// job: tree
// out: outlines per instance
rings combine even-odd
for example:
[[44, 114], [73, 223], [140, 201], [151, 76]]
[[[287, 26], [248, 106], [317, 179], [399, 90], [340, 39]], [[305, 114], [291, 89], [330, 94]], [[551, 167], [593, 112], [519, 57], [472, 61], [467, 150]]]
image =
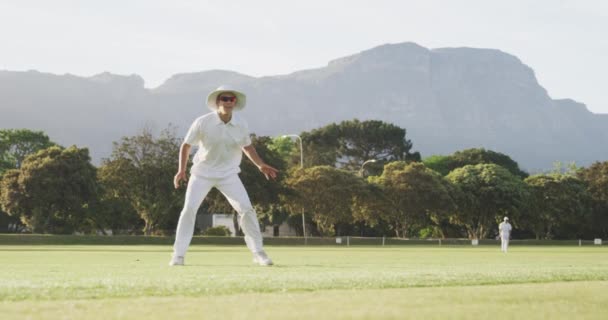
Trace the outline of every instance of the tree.
[[441, 220], [451, 211], [455, 210], [455, 204], [451, 197], [449, 183], [438, 174], [421, 163], [408, 163], [400, 161], [391, 163], [386, 165], [382, 174], [378, 177], [369, 177], [371, 182], [380, 186], [385, 196], [384, 202], [383, 218], [390, 222], [393, 227], [397, 237], [407, 237], [414, 225], [423, 226], [433, 222], [437, 227]]
[[573, 162], [565, 163], [561, 161], [554, 161], [553, 164], [553, 169], [550, 173], [558, 174], [562, 174], [566, 175], [573, 176], [577, 175], [577, 172], [582, 169], [578, 167], [574, 161]]
[[463, 167], [467, 165], [486, 164], [496, 164], [502, 166], [514, 175], [523, 178], [527, 177], [529, 175], [520, 169], [517, 163], [508, 156], [504, 154], [490, 150], [486, 150], [482, 148], [473, 148], [455, 152], [455, 153], [449, 156], [432, 156], [424, 160], [424, 163], [429, 167], [445, 176], [454, 169]]
[[383, 189], [379, 184], [371, 182], [373, 178], [369, 177], [364, 186], [366, 188], [364, 189], [353, 197], [353, 210], [352, 214], [355, 221], [364, 222], [367, 226], [376, 227], [377, 225], [386, 224], [384, 218], [385, 214], [384, 213], [387, 209], [387, 202], [388, 200]]
[[297, 167], [301, 166], [301, 160], [300, 155], [299, 142], [295, 142], [291, 137], [276, 137], [267, 141], [266, 145], [269, 151], [277, 154], [281, 159], [289, 167]]
[[468, 165], [451, 171], [446, 178], [459, 190], [455, 198], [458, 209], [453, 216], [452, 220], [466, 229], [470, 239], [481, 239], [487, 236], [490, 230], [495, 227], [504, 215], [515, 219], [510, 220], [517, 222], [517, 218], [525, 208], [529, 193], [526, 186], [520, 178], [510, 173], [507, 169], [495, 164], [478, 164], [476, 165]]
[[328, 166], [317, 166], [310, 168], [294, 170], [291, 176], [287, 179], [286, 183], [294, 192], [287, 195], [285, 201], [292, 212], [299, 212], [303, 208], [316, 224], [322, 235], [340, 234], [342, 230], [335, 230], [337, 225], [341, 223], [353, 223], [353, 209], [354, 198], [366, 191], [365, 181], [351, 172]]
[[305, 132], [300, 135], [303, 141], [304, 157], [304, 163], [305, 167], [324, 166], [335, 166], [339, 155], [338, 151], [340, 147], [339, 139], [340, 137], [340, 131], [338, 126], [334, 123], [321, 128], [316, 129], [309, 132]]
[[184, 191], [174, 189], [172, 181], [177, 169], [179, 142], [170, 126], [156, 138], [149, 129], [144, 129], [138, 136], [124, 137], [118, 142], [114, 142], [114, 147], [111, 158], [104, 161], [99, 174], [99, 178], [106, 191], [116, 198], [124, 199], [130, 203], [144, 222], [144, 234], [163, 233], [175, 228], [184, 197]]
[[585, 183], [579, 179], [573, 176], [561, 174], [553, 174], [545, 175], [541, 174], [528, 177], [523, 181], [528, 185], [531, 192], [531, 200], [528, 214], [522, 220], [522, 225], [527, 225], [535, 234], [537, 239], [543, 238], [547, 239], [551, 239], [555, 237], [570, 238], [575, 237], [580, 234], [582, 222], [586, 221], [589, 211], [589, 195], [587, 192]]
[[240, 176], [254, 206], [258, 217], [275, 225], [280, 225], [287, 217], [287, 215], [280, 205], [280, 195], [287, 192], [284, 182], [287, 165], [281, 154], [269, 148], [272, 144], [272, 138], [265, 136], [260, 136], [252, 135], [252, 144], [255, 148], [259, 156], [268, 164], [279, 170], [279, 174], [275, 180], [267, 180], [254, 163], [245, 157], [242, 159]]
[[9, 215], [5, 212], [0, 210], [0, 233], [4, 233], [19, 232], [22, 227], [22, 225], [17, 217], [11, 216]]
[[85, 228], [89, 204], [96, 202], [97, 192], [96, 169], [90, 162], [89, 152], [87, 148], [80, 149], [74, 146], [66, 149], [54, 146], [26, 157], [19, 169], [8, 170], [3, 177], [0, 184], [0, 203], [6, 212], [11, 215], [20, 217], [21, 221], [35, 232], [54, 233], [71, 233], [75, 231], [81, 231]]
[[[106, 235], [106, 230], [111, 230], [113, 235], [123, 233], [129, 234], [141, 232], [144, 226], [144, 222], [140, 217], [137, 212], [126, 198], [116, 194], [114, 188], [105, 186], [103, 178], [98, 176], [98, 181], [100, 181], [100, 188], [98, 201], [90, 206], [92, 214], [88, 216], [93, 227], [100, 232]], [[100, 170], [98, 174], [102, 171]]]
[[422, 161], [427, 167], [439, 173], [443, 176], [447, 176], [451, 170], [457, 167], [453, 162], [452, 156], [433, 155], [426, 158]]
[[582, 169], [578, 172], [577, 176], [587, 184], [588, 192], [591, 198], [591, 202], [592, 214], [587, 222], [589, 227], [588, 234], [595, 237], [608, 238], [608, 161], [598, 162], [591, 165], [590, 167]]
[[413, 145], [410, 140], [406, 139], [406, 130], [395, 125], [376, 120], [360, 121], [355, 119], [350, 121], [344, 121], [339, 124], [331, 124], [302, 135], [305, 147], [305, 162], [309, 165], [325, 165], [336, 166], [350, 170], [358, 170], [366, 160], [374, 159], [382, 162], [399, 161], [420, 161], [420, 153], [411, 151]]
[[[272, 205], [279, 203], [279, 195], [284, 192], [283, 182], [285, 178], [285, 174], [279, 174], [275, 180], [267, 180], [254, 163], [244, 156], [241, 165], [241, 171], [240, 176], [245, 186], [252, 201], [256, 207], [264, 211]], [[280, 172], [284, 173], [286, 168], [286, 162], [282, 159], [280, 154], [268, 148], [272, 140], [269, 137], [252, 135], [252, 144], [255, 148], [258, 154], [265, 162], [279, 170]]]
[[341, 136], [338, 162], [342, 163], [346, 169], [358, 170], [364, 161], [371, 159], [381, 160], [385, 162], [410, 160], [415, 161], [420, 161], [420, 153], [411, 153], [412, 142], [406, 138], [406, 130], [395, 125], [376, 120], [360, 121], [355, 119], [351, 121], [344, 121], [339, 125]]
[[48, 136], [41, 131], [33, 131], [26, 129], [6, 129], [4, 130], [0, 130], [0, 176], [6, 169], [16, 169], [20, 168], [23, 161], [27, 155], [31, 154], [43, 149], [56, 145], [55, 143], [51, 142]]

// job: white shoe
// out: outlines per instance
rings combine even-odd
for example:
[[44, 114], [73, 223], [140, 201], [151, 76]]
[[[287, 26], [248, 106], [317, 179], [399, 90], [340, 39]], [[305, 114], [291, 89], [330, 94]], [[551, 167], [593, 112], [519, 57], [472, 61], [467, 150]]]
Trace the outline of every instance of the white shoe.
[[260, 251], [253, 254], [254, 255], [253, 262], [261, 266], [269, 266], [273, 265], [273, 262], [272, 261], [267, 255], [264, 251]]
[[184, 257], [182, 256], [172, 256], [172, 258], [170, 262], [169, 261], [169, 266], [183, 266], [184, 264]]

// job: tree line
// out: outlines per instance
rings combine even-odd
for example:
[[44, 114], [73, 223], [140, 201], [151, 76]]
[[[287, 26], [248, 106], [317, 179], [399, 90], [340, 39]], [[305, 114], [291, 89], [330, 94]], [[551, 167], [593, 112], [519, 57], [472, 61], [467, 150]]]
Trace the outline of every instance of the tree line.
[[[407, 138], [405, 129], [383, 121], [361, 121], [353, 119], [301, 133], [302, 153], [298, 141], [288, 137], [252, 136], [252, 142], [263, 159], [281, 171], [279, 179], [267, 181], [247, 158], [242, 161], [240, 175], [256, 208], [261, 224], [276, 226], [286, 222], [303, 234], [302, 213], [304, 214], [307, 233], [317, 236], [337, 235], [454, 238], [467, 237], [473, 239], [494, 238], [497, 234], [497, 224], [507, 215], [515, 226], [514, 237], [543, 239], [606, 238], [608, 234], [608, 161], [597, 162], [586, 168], [558, 164], [553, 171], [531, 175], [520, 169], [516, 161], [501, 153], [480, 148], [462, 150], [449, 155], [435, 155], [422, 159], [420, 153], [413, 151], [413, 143]], [[92, 164], [88, 149], [75, 146], [65, 148], [51, 141], [44, 132], [25, 130], [0, 130], [0, 230], [25, 230], [37, 233], [70, 234], [76, 232], [86, 233], [169, 234], [174, 232], [186, 190], [173, 188], [172, 179], [177, 167], [177, 156], [181, 140], [170, 126], [157, 135], [146, 128], [136, 135], [113, 142], [113, 153], [97, 167]], [[220, 193], [214, 189], [203, 203], [198, 213], [229, 213], [233, 210]]]

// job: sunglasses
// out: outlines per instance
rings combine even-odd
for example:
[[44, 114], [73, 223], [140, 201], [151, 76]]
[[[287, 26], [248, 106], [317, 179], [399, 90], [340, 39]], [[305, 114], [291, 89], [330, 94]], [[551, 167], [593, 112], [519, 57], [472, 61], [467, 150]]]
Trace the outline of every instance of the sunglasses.
[[232, 102], [236, 101], [236, 97], [232, 97], [222, 96], [224, 97], [220, 97], [219, 100], [225, 102]]

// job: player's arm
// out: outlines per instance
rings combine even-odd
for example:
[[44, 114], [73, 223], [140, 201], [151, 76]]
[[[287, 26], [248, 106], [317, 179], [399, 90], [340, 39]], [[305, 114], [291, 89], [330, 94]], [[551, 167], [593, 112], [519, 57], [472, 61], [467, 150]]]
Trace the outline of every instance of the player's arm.
[[269, 178], [275, 179], [277, 175], [278, 171], [277, 169], [265, 163], [258, 154], [254, 146], [251, 144], [242, 148], [243, 151], [247, 156], [258, 168], [265, 176], [268, 180]]
[[186, 181], [188, 180], [186, 172], [187, 164], [189, 157], [190, 153], [191, 145], [186, 143], [182, 143], [180, 147], [179, 158], [179, 164], [178, 171], [174, 178], [174, 186], [176, 189], [179, 188], [181, 180]]

